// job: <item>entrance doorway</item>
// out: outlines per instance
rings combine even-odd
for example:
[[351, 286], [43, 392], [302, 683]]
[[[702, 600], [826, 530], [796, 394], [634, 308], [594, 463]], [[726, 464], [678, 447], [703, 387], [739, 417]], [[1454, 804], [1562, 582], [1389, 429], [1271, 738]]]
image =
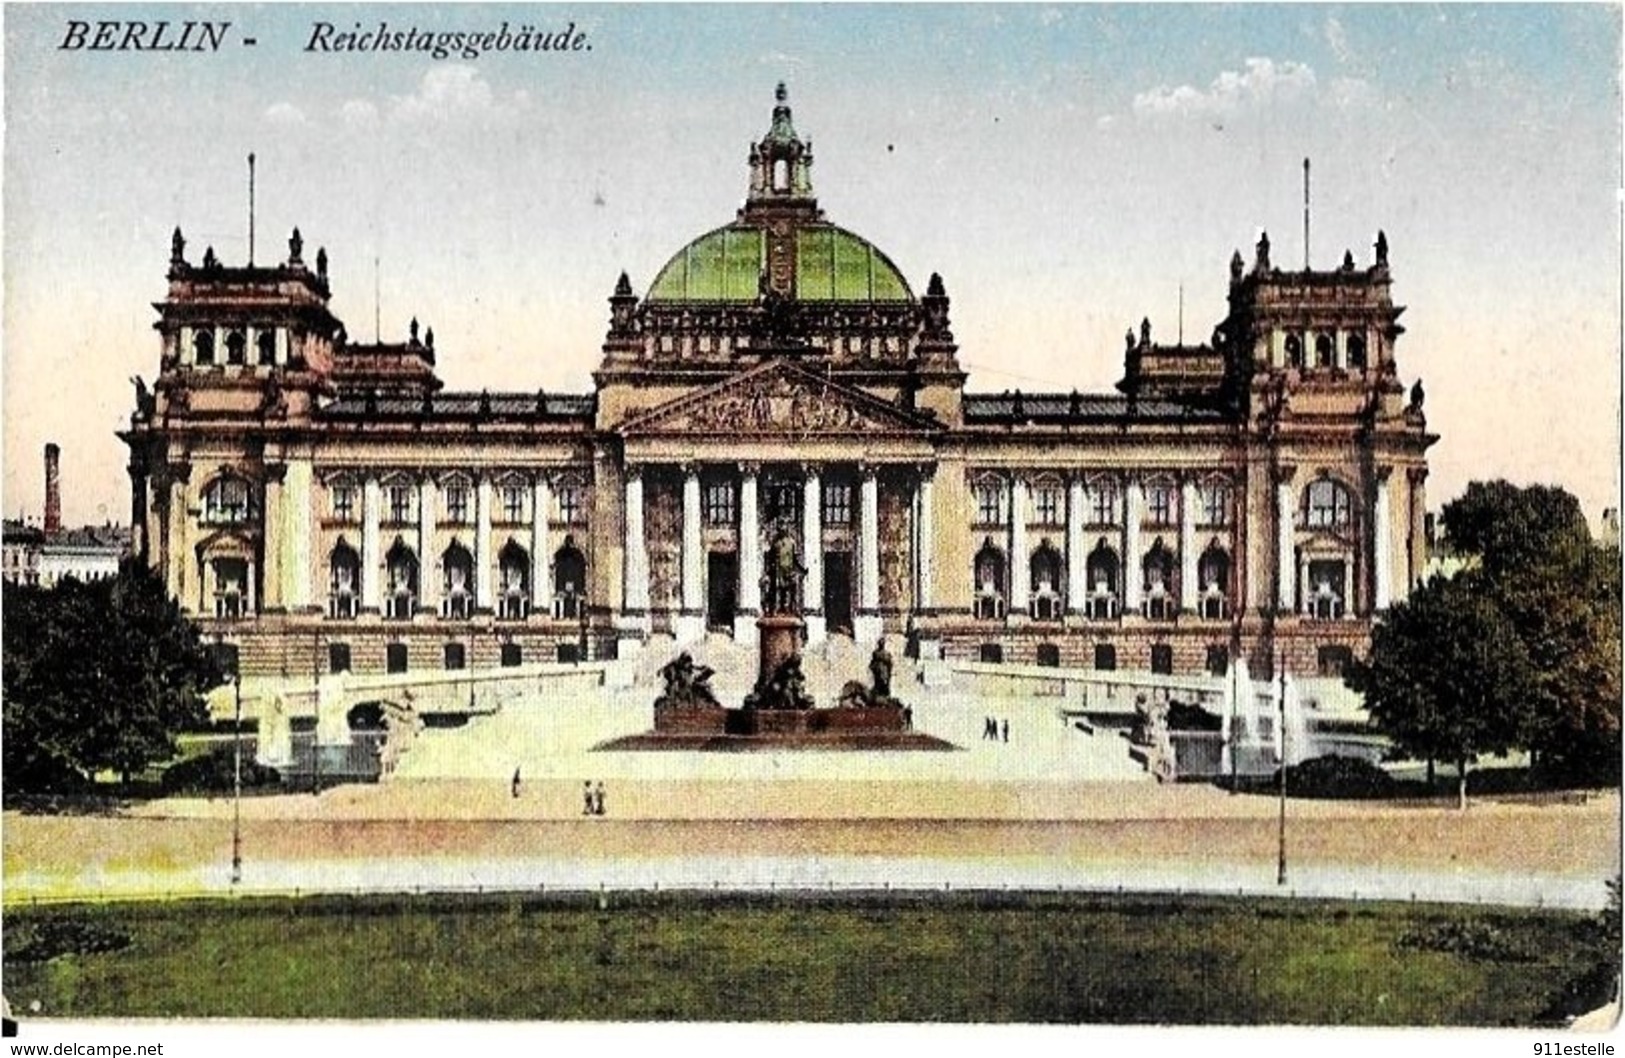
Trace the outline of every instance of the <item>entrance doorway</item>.
[[823, 604], [828, 632], [853, 635], [852, 573], [852, 556], [850, 552], [826, 552], [824, 556], [824, 593]]
[[738, 558], [735, 552], [708, 552], [707, 561], [707, 627], [731, 632], [737, 609]]

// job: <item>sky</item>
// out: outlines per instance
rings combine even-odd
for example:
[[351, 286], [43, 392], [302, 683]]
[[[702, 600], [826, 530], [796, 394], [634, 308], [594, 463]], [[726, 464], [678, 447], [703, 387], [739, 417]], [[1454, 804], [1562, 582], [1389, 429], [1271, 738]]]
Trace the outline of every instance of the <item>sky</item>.
[[[1268, 229], [1278, 264], [1302, 265], [1302, 159], [1313, 159], [1312, 264], [1334, 268], [1347, 248], [1366, 264], [1378, 228], [1388, 235], [1396, 301], [1408, 306], [1397, 356], [1403, 382], [1425, 380], [1429, 426], [1443, 438], [1431, 452], [1430, 503], [1440, 506], [1475, 478], [1557, 483], [1578, 495], [1591, 518], [1620, 501], [1620, 9], [1616, 6], [1026, 6], [158, 6], [5, 8], [3, 513], [38, 516], [43, 505], [42, 445], [61, 444], [66, 522], [127, 521], [130, 491], [119, 430], [133, 408], [131, 375], [155, 376], [160, 355], [151, 303], [164, 297], [170, 230], [180, 225], [195, 261], [210, 244], [227, 264], [247, 260], [247, 153], [257, 154], [257, 260], [282, 260], [291, 227], [330, 255], [334, 310], [358, 339], [401, 340], [413, 315], [436, 330], [439, 372], [451, 389], [589, 390], [607, 323], [607, 297], [623, 268], [639, 292], [690, 238], [731, 220], [746, 191], [746, 147], [767, 129], [776, 82], [787, 81], [798, 131], [814, 145], [813, 184], [828, 218], [874, 241], [919, 291], [940, 272], [972, 389], [1107, 390], [1120, 377], [1123, 330], [1149, 316], [1157, 340], [1204, 340], [1223, 316], [1229, 256]], [[306, 49], [315, 23], [428, 31], [575, 30], [582, 50], [525, 54], [323, 53]], [[226, 20], [233, 24], [218, 53], [60, 50], [69, 19]]]

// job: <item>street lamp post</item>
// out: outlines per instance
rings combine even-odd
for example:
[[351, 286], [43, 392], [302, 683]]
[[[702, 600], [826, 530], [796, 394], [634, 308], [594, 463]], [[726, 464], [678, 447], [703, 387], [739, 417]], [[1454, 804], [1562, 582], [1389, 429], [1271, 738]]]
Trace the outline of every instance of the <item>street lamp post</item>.
[[1278, 734], [1280, 779], [1279, 788], [1277, 885], [1285, 885], [1287, 881], [1286, 828], [1287, 766], [1286, 689], [1284, 655], [1278, 654]]
[[241, 833], [241, 802], [242, 746], [241, 734], [242, 712], [241, 680], [240, 671], [233, 672], [234, 699], [234, 762], [231, 884], [235, 886], [241, 882], [242, 872]]

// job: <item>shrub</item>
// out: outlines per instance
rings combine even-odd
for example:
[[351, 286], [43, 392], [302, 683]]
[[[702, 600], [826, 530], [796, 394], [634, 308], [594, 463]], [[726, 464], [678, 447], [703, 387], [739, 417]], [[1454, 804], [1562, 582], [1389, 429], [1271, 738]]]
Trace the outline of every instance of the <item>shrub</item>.
[[1309, 759], [1287, 769], [1287, 784], [1290, 795], [1308, 798], [1357, 799], [1391, 797], [1397, 792], [1397, 781], [1377, 765], [1360, 758], [1337, 755], [1329, 755]]
[[[190, 792], [219, 793], [232, 791], [234, 774], [234, 747], [229, 743], [211, 748], [208, 752], [173, 765], [164, 771], [161, 788], [167, 793]], [[245, 745], [242, 763], [241, 781], [244, 789], [280, 785], [281, 778], [278, 770], [254, 762], [251, 751]]]

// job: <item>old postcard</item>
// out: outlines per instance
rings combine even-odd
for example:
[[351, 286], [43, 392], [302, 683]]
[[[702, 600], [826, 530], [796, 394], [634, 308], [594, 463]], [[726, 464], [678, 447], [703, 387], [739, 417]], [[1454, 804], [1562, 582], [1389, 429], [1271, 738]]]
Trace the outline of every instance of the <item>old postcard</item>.
[[512, 1024], [491, 1045], [551, 1022], [1611, 1028], [1620, 961], [1619, 8], [1614, 6], [22, 5], [4, 9], [4, 995], [21, 1041], [216, 1047], [234, 1019], [340, 1020], [436, 1049], [388, 1020]]

